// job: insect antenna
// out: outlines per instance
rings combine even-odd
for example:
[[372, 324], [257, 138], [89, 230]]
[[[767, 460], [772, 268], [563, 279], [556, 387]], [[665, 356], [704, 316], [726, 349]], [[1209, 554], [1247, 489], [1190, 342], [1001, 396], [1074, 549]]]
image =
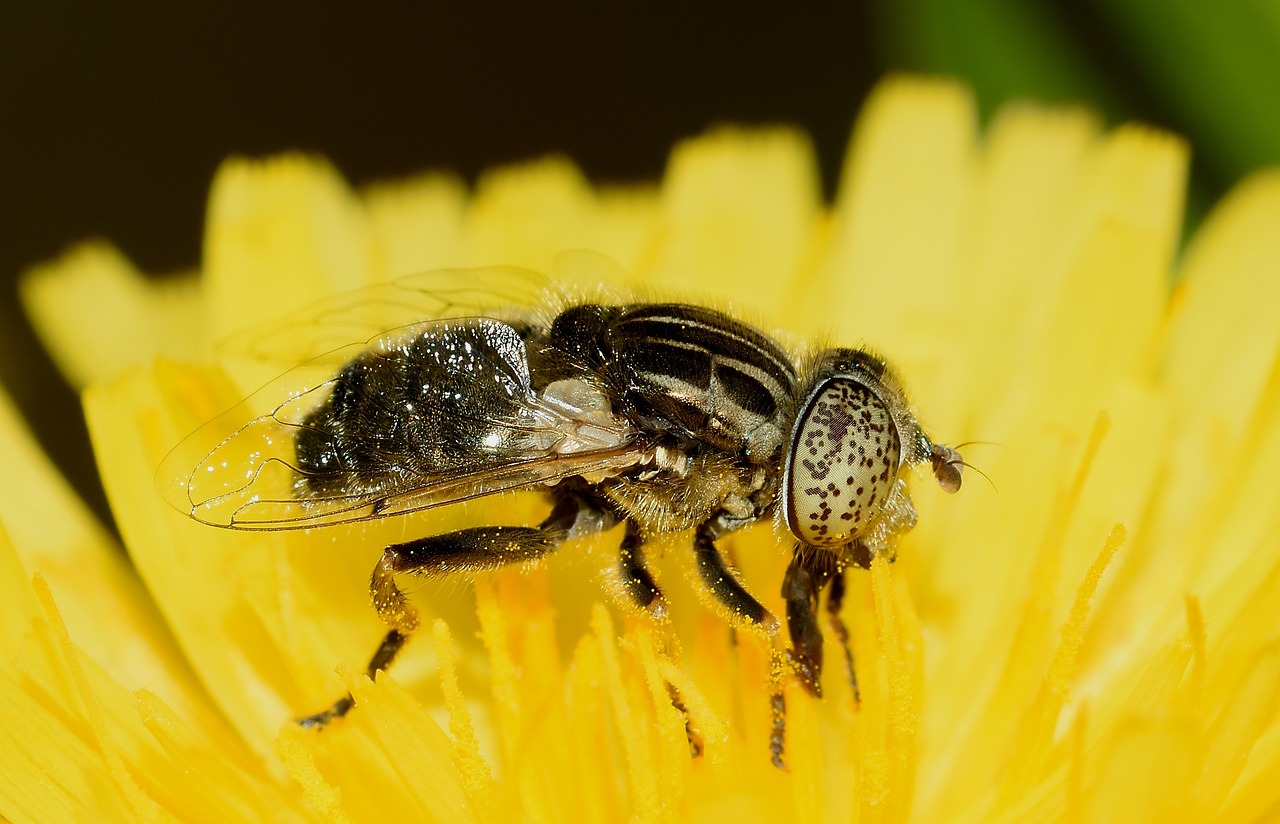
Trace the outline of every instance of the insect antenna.
[[969, 440], [950, 447], [956, 454], [958, 459], [958, 464], [972, 470], [984, 478], [994, 491], [999, 492], [999, 490], [990, 476], [974, 465], [964, 460], [959, 454], [959, 450], [966, 447], [974, 445], [985, 445], [1003, 448], [1004, 444], [989, 441], [977, 440]]

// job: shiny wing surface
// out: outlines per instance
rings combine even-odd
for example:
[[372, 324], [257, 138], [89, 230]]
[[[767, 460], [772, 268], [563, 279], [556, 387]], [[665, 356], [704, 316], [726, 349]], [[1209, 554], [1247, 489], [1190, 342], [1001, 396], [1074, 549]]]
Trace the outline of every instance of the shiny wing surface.
[[490, 267], [486, 268], [437, 270], [404, 276], [390, 283], [375, 285], [314, 302], [276, 320], [247, 328], [218, 344], [220, 353], [286, 368], [317, 360], [336, 369], [342, 365], [348, 343], [369, 341], [389, 331], [437, 319], [481, 315], [507, 317], [536, 306], [551, 288], [549, 278], [534, 271], [513, 267]]
[[203, 523], [237, 529], [294, 529], [342, 523], [415, 511], [506, 491], [550, 484], [572, 475], [609, 476], [646, 461], [647, 453], [628, 424], [597, 405], [585, 410], [533, 392], [524, 342], [514, 327], [493, 318], [464, 318], [415, 324], [380, 336], [363, 345], [348, 346], [288, 372], [189, 437], [167, 457], [160, 471], [161, 485], [170, 503]]

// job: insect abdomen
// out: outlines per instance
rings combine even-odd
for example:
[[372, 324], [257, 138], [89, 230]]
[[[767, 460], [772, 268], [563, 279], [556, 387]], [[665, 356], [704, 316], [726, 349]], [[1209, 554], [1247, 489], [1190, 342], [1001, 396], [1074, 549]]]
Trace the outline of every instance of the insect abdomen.
[[346, 365], [335, 378], [330, 396], [303, 421], [295, 436], [299, 497], [348, 494], [358, 489], [363, 494], [376, 494], [383, 486], [404, 485], [407, 480], [420, 484], [461, 471], [474, 472], [528, 447], [514, 424], [531, 392], [523, 340], [511, 326], [488, 318], [431, 327], [421, 334], [410, 334], [383, 349], [368, 351]]

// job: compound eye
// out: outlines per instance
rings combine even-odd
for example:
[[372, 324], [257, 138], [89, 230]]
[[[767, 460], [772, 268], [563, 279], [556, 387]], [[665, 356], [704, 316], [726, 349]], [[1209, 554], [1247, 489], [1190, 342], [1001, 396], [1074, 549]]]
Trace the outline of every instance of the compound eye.
[[858, 381], [837, 377], [822, 385], [799, 415], [789, 456], [786, 515], [789, 529], [803, 543], [819, 547], [845, 546], [875, 524], [894, 487], [900, 463], [900, 438], [888, 408], [873, 391]]

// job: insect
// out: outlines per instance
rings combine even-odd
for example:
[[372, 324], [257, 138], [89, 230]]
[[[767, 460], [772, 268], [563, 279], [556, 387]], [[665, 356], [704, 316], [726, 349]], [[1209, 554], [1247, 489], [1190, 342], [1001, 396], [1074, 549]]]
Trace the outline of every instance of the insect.
[[[397, 583], [399, 574], [439, 576], [535, 561], [574, 537], [624, 524], [617, 564], [623, 597], [638, 609], [664, 615], [665, 599], [646, 562], [646, 546], [660, 534], [689, 531], [700, 582], [740, 625], [754, 625], [781, 643], [782, 624], [743, 586], [716, 544], [723, 535], [771, 519], [793, 555], [783, 583], [791, 669], [808, 691], [818, 696], [824, 649], [816, 614], [822, 590], [854, 676], [839, 612], [846, 568], [895, 554], [895, 544], [917, 521], [906, 483], [911, 466], [927, 465], [944, 491], [959, 489], [964, 463], [957, 451], [929, 439], [910, 408], [898, 378], [883, 359], [864, 349], [832, 348], [795, 358], [765, 333], [720, 311], [693, 304], [569, 300], [548, 311], [530, 310], [545, 282], [531, 274], [479, 269], [337, 299], [302, 323], [286, 322], [258, 337], [253, 346], [265, 351], [280, 340], [323, 331], [309, 346], [323, 352], [328, 334], [374, 329], [373, 335], [292, 371], [180, 446], [166, 462], [172, 502], [201, 522], [235, 529], [299, 529], [396, 515], [513, 490], [542, 490], [550, 511], [538, 526], [493, 525], [423, 537], [386, 547], [371, 576], [372, 603], [388, 629], [368, 664], [369, 676], [390, 665], [418, 625], [418, 615]], [[785, 709], [780, 685], [774, 695], [773, 761], [782, 766]], [[352, 709], [349, 694], [301, 723], [319, 728]], [[408, 324], [387, 306], [428, 318]], [[508, 298], [525, 308], [492, 309]]]

